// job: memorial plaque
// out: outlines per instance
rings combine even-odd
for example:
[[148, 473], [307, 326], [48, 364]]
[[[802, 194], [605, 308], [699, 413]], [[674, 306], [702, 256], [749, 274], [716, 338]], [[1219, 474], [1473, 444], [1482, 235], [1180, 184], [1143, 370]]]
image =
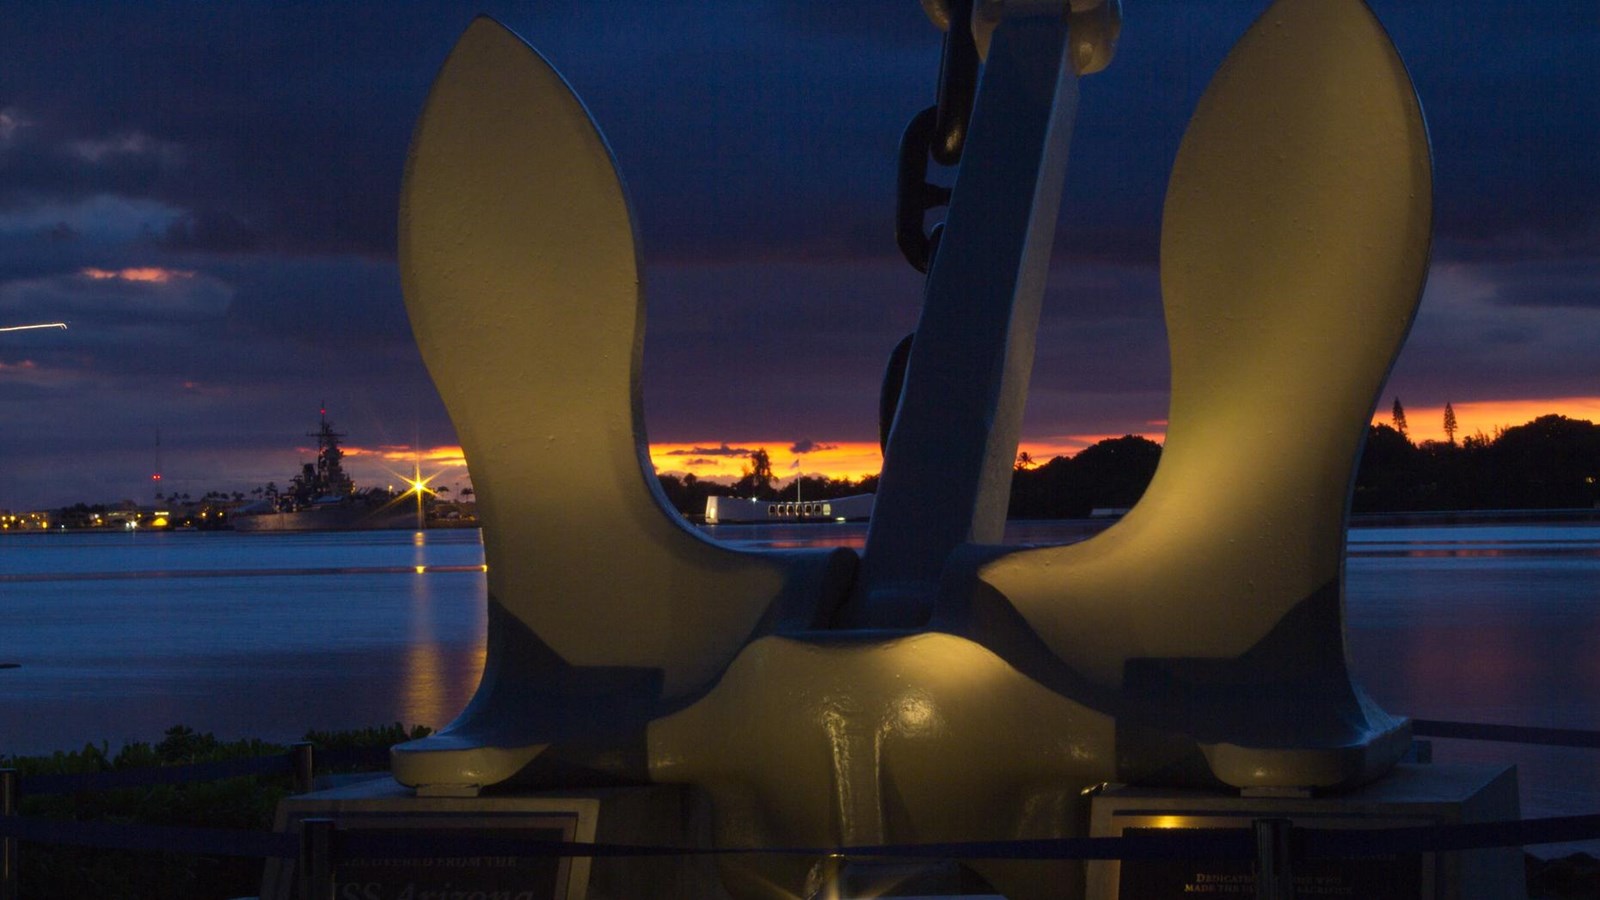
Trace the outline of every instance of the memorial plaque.
[[[518, 854], [523, 842], [613, 843], [646, 846], [694, 846], [709, 829], [709, 809], [688, 790], [671, 785], [569, 791], [505, 792], [477, 797], [419, 797], [387, 776], [376, 775], [312, 793], [287, 798], [279, 805], [276, 830], [295, 833], [305, 818], [333, 819], [338, 833], [361, 837], [333, 860], [336, 900], [526, 900], [648, 897], [653, 900], [726, 900], [710, 858], [673, 856], [566, 858]], [[296, 862], [272, 859], [264, 869], [261, 900], [295, 900]], [[440, 849], [437, 856], [382, 851], [387, 834], [413, 845], [419, 835]]]
[[[1432, 861], [1419, 854], [1352, 859], [1308, 859], [1296, 862], [1294, 872], [1296, 898], [1361, 898], [1365, 900], [1418, 900], [1432, 895], [1431, 890], [1424, 894], [1424, 867]], [[1199, 897], [1255, 897], [1255, 877], [1251, 860], [1183, 860], [1143, 860], [1121, 864], [1118, 896], [1154, 900]], [[1144, 834], [1166, 830], [1147, 827], [1126, 827], [1124, 835]]]
[[[382, 837], [386, 832], [409, 838], [421, 833], [449, 835], [451, 848], [435, 857], [415, 857], [411, 854], [334, 857], [336, 900], [465, 900], [471, 898], [506, 900], [586, 900], [594, 861], [586, 857], [560, 858], [538, 855], [518, 856], [501, 853], [507, 839], [532, 842], [564, 841], [585, 843], [594, 842], [600, 810], [609, 800], [603, 795], [557, 794], [468, 798], [421, 798], [384, 776], [287, 799], [279, 806], [276, 829], [298, 833], [302, 819], [333, 818], [340, 833]], [[269, 860], [264, 873], [261, 900], [293, 900], [297, 876], [293, 860]], [[460, 846], [459, 837], [483, 838], [490, 852], [453, 855]]]
[[[1320, 796], [1246, 797], [1234, 792], [1168, 788], [1112, 786], [1091, 799], [1091, 835], [1104, 837], [1161, 832], [1194, 833], [1222, 829], [1250, 829], [1257, 819], [1285, 819], [1298, 828], [1325, 830], [1364, 830], [1512, 820], [1519, 816], [1514, 768], [1402, 763], [1380, 780], [1349, 792]], [[1291, 864], [1297, 898], [1362, 898], [1368, 900], [1499, 900], [1525, 892], [1520, 848], [1489, 848], [1452, 852], [1399, 854], [1343, 859], [1295, 858]], [[1177, 897], [1255, 897], [1254, 860], [1094, 860], [1087, 865], [1087, 900], [1163, 900]]]
[[[340, 860], [334, 868], [335, 896], [339, 900], [447, 900], [470, 897], [497, 898], [501, 900], [579, 900], [583, 889], [573, 890], [570, 860], [551, 856], [479, 856], [397, 857], [374, 857]], [[421, 830], [437, 832], [448, 829], [453, 837], [481, 837], [494, 840], [571, 841], [576, 835], [576, 814], [542, 814], [489, 816], [440, 814], [418, 815], [390, 814], [379, 816], [352, 816], [340, 820], [341, 831], [369, 834]]]

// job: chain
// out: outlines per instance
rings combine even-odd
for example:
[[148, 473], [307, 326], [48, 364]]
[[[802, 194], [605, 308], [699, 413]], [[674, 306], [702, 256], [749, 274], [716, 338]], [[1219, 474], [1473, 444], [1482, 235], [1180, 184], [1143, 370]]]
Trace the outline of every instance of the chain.
[[[896, 210], [896, 241], [905, 259], [920, 272], [928, 272], [942, 231], [942, 222], [925, 231], [924, 223], [930, 211], [949, 205], [950, 190], [927, 182], [929, 160], [946, 167], [959, 164], [970, 124], [980, 65], [980, 43], [985, 53], [1003, 4], [989, 3], [976, 21], [973, 14], [975, 0], [921, 0], [926, 13], [945, 33], [935, 105], [916, 114], [903, 132], [899, 149]], [[1073, 65], [1080, 77], [1100, 70], [1110, 63], [1121, 28], [1121, 0], [1032, 0], [1068, 16], [1073, 34]]]
[[971, 26], [973, 0], [950, 0], [948, 11], [940, 17], [949, 19], [945, 37], [935, 104], [915, 115], [904, 130], [899, 147], [896, 212], [896, 236], [898, 245], [908, 262], [920, 272], [928, 272], [943, 225], [938, 223], [928, 232], [923, 224], [929, 211], [949, 205], [950, 189], [927, 182], [929, 160], [944, 166], [958, 165], [969, 128], [978, 75], [979, 57]]
[[[921, 273], [928, 273], [943, 230], [942, 222], [925, 231], [924, 223], [929, 211], [948, 206], [952, 190], [929, 182], [927, 177], [930, 160], [944, 166], [958, 165], [969, 129], [978, 78], [979, 56], [971, 25], [973, 0], [924, 0], [937, 21], [946, 26], [935, 105], [918, 112], [904, 130], [899, 147], [896, 208], [896, 242], [907, 261]], [[880, 448], [886, 450], [915, 336], [913, 332], [901, 340], [892, 353], [885, 372], [879, 399], [879, 426]]]
[[[929, 160], [944, 166], [958, 166], [970, 126], [980, 66], [979, 41], [986, 55], [994, 27], [1007, 5], [988, 2], [974, 32], [974, 0], [921, 0], [925, 11], [936, 25], [946, 30], [935, 105], [916, 114], [904, 130], [898, 151], [896, 241], [907, 262], [924, 274], [930, 270], [944, 228], [942, 221], [925, 230], [928, 212], [950, 205], [951, 189], [928, 182]], [[1073, 38], [1072, 63], [1079, 76], [1099, 71], [1109, 64], [1121, 29], [1121, 0], [1008, 0], [1015, 4], [1066, 13]], [[885, 371], [879, 402], [880, 443], [885, 452], [914, 342], [914, 332], [896, 345]]]
[[927, 273], [943, 223], [936, 224], [931, 232], [924, 230], [924, 222], [928, 211], [949, 205], [951, 189], [927, 182], [928, 165], [935, 139], [938, 111], [937, 106], [926, 108], [914, 116], [903, 133], [899, 148], [896, 212], [896, 235], [897, 243], [905, 259], [920, 272]]

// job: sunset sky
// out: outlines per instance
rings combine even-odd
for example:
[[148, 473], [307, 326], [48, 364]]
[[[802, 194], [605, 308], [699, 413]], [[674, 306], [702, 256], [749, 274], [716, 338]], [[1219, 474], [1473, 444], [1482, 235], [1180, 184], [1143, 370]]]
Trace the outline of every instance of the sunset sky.
[[[244, 489], [290, 478], [308, 455], [320, 405], [345, 434], [357, 480], [380, 485], [420, 460], [447, 484], [466, 485], [453, 430], [411, 343], [394, 266], [396, 199], [407, 141], [431, 78], [475, 12], [491, 13], [541, 49], [577, 89], [612, 144], [635, 206], [649, 309], [644, 378], [647, 425], [659, 468], [709, 477], [736, 475], [745, 449], [767, 448], [776, 472], [859, 476], [876, 469], [876, 398], [885, 358], [916, 322], [922, 278], [899, 259], [891, 238], [895, 147], [907, 119], [932, 101], [941, 39], [915, 1], [718, 3], [474, 2], [8, 4], [0, 37], [0, 326], [66, 320], [71, 328], [0, 333], [0, 509], [153, 497], [150, 475], [159, 465], [170, 490]], [[1600, 7], [1588, 0], [1531, 4], [1373, 0], [1412, 71], [1428, 117], [1436, 160], [1437, 215], [1433, 270], [1413, 334], [1374, 413], [1383, 422], [1398, 395], [1415, 439], [1442, 438], [1442, 407], [1451, 402], [1464, 436], [1553, 412], [1600, 420]], [[1112, 68], [1084, 82], [1022, 448], [1040, 460], [1127, 432], [1162, 437], [1168, 373], [1155, 265], [1165, 177], [1194, 103], [1227, 49], [1267, 4], [1262, 0], [1126, 0], [1123, 40]]]

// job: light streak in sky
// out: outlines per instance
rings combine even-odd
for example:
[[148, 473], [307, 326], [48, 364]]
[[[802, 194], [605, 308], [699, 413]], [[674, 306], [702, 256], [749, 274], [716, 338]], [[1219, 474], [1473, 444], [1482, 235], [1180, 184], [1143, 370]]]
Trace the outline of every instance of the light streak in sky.
[[63, 322], [53, 322], [51, 323], [44, 323], [13, 326], [0, 326], [0, 332], [10, 332], [43, 329], [49, 329], [58, 328], [64, 330], [68, 328], [67, 324]]

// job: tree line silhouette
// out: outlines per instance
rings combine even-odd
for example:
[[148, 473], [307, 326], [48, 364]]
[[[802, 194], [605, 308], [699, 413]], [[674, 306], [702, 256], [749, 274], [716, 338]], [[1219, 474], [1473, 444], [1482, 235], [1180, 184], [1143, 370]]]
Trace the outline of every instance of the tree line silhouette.
[[[1370, 425], [1355, 481], [1351, 510], [1355, 514], [1503, 509], [1600, 509], [1600, 427], [1589, 421], [1552, 414], [1487, 435], [1479, 433], [1456, 442], [1457, 425], [1452, 407], [1445, 409], [1446, 441], [1412, 442], [1406, 433], [1404, 412], [1397, 399], [1392, 424]], [[1162, 446], [1144, 437], [1127, 435], [1099, 442], [1070, 457], [1056, 457], [1041, 465], [1020, 453], [1013, 475], [1008, 516], [1017, 519], [1067, 519], [1088, 517], [1095, 510], [1124, 510], [1136, 504], [1159, 464]], [[746, 465], [743, 476], [732, 485], [673, 475], [658, 476], [671, 505], [692, 518], [704, 513], [705, 499], [712, 494], [767, 499], [795, 499], [797, 481], [778, 482], [765, 451], [757, 450]], [[804, 499], [828, 499], [876, 491], [876, 475], [857, 480], [806, 476], [799, 479], [799, 495]]]
[[[1413, 443], [1400, 427], [1379, 424], [1369, 428], [1351, 504], [1354, 513], [1504, 509], [1547, 509], [1596, 508], [1600, 498], [1600, 425], [1551, 413], [1519, 426], [1499, 429], [1493, 435], [1476, 434], [1456, 443], [1454, 413], [1447, 405], [1445, 423], [1450, 440]], [[1404, 426], [1403, 415], [1395, 425]]]
[[[1404, 431], [1405, 417], [1397, 401], [1395, 425], [1370, 425], [1352, 494], [1352, 514], [1374, 513], [1511, 509], [1593, 509], [1600, 504], [1600, 427], [1588, 421], [1552, 414], [1489, 435], [1477, 434], [1456, 442], [1457, 423], [1452, 406], [1445, 407], [1444, 422], [1448, 440], [1413, 443]], [[1034, 468], [1020, 458], [1013, 480], [1009, 515], [1013, 518], [1080, 518], [1097, 509], [1126, 509], [1138, 501], [1159, 463], [1161, 446], [1141, 437], [1126, 436], [1097, 443], [1071, 458], [1060, 457]]]

